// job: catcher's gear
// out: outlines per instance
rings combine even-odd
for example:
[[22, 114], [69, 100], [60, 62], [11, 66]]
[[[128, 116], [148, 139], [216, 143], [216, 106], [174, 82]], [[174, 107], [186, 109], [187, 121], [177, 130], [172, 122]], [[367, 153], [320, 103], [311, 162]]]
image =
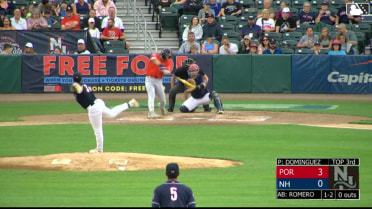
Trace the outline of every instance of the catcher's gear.
[[77, 82], [74, 82], [70, 87], [70, 89], [71, 91], [79, 94], [83, 91], [83, 87]]
[[222, 102], [219, 97], [218, 93], [216, 91], [212, 91], [209, 96], [217, 110], [217, 113], [221, 113], [219, 114], [223, 113], [223, 107]]
[[199, 74], [199, 66], [196, 64], [191, 64], [188, 69], [189, 75], [191, 79], [196, 79], [196, 78]]
[[172, 54], [171, 49], [167, 48], [166, 48], [162, 50], [160, 54], [162, 58], [162, 59], [166, 60], [167, 58], [172, 56]]
[[[197, 90], [197, 87], [194, 79], [188, 79], [187, 82], [188, 83], [191, 85], [187, 85], [185, 82], [186, 88], [185, 92], [188, 92], [186, 93], [194, 91], [196, 88]], [[201, 86], [199, 85], [198, 85], [199, 87]]]
[[73, 81], [79, 83], [82, 81], [82, 74], [79, 72], [75, 72], [73, 76]]

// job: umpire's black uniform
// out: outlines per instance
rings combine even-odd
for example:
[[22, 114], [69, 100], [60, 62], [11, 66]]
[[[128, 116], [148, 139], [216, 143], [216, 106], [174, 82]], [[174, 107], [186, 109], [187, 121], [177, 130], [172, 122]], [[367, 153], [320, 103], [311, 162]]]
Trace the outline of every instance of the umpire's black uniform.
[[[185, 85], [181, 82], [178, 82], [170, 89], [169, 94], [169, 105], [168, 112], [173, 112], [173, 111], [175, 104], [176, 98], [176, 94], [181, 93], [183, 93], [186, 89]], [[188, 65], [184, 64], [182, 66], [176, 69], [174, 75], [183, 79], [186, 80], [189, 78], [188, 73]]]

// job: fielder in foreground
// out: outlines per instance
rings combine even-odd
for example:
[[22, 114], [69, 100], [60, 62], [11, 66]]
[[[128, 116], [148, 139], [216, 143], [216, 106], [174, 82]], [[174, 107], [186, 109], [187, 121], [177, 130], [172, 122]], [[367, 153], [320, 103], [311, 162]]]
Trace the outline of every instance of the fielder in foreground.
[[188, 69], [189, 74], [191, 78], [187, 81], [193, 85], [185, 85], [189, 88], [185, 91], [187, 92], [191, 92], [191, 97], [190, 97], [181, 105], [180, 110], [181, 112], [185, 113], [189, 112], [193, 112], [198, 106], [203, 105], [208, 105], [210, 102], [212, 100], [218, 114], [222, 114], [223, 112], [223, 106], [217, 92], [214, 91], [213, 90], [211, 94], [206, 87], [206, 82], [204, 78], [200, 73], [199, 75], [199, 66], [196, 64], [191, 64]]
[[177, 181], [179, 174], [179, 167], [177, 163], [169, 163], [166, 167], [166, 175], [168, 178], [167, 182], [160, 185], [155, 189], [152, 201], [152, 207], [155, 208], [163, 207], [172, 208], [181, 208], [179, 207], [187, 208], [185, 207], [194, 208], [195, 206], [195, 200], [193, 196], [192, 190], [187, 186]]
[[103, 114], [108, 117], [113, 118], [120, 114], [122, 112], [126, 110], [131, 107], [139, 107], [139, 103], [134, 99], [130, 100], [128, 103], [124, 103], [115, 107], [111, 109], [107, 107], [102, 99], [97, 99], [94, 94], [91, 88], [85, 84], [82, 83], [82, 77], [81, 73], [77, 72], [73, 74], [73, 83], [70, 88], [74, 95], [76, 100], [83, 108], [88, 110], [88, 116], [96, 137], [96, 147], [88, 152], [92, 153], [96, 153], [103, 152], [103, 146], [104, 140], [102, 124], [102, 116]]

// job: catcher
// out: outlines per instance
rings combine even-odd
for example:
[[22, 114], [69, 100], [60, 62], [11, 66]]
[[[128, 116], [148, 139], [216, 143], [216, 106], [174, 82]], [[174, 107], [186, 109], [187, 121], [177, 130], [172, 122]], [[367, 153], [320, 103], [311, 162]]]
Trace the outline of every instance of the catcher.
[[[173, 112], [176, 100], [176, 94], [180, 93], [184, 93], [184, 100], [188, 99], [189, 93], [185, 92], [186, 88], [187, 89], [185, 85], [182, 81], [188, 79], [189, 77], [188, 69], [190, 65], [195, 63], [194, 59], [190, 58], [187, 58], [184, 62], [182, 66], [176, 69], [172, 75], [171, 82], [171, 88], [169, 91], [169, 103], [168, 112]], [[207, 75], [201, 70], [199, 70], [199, 74], [201, 74], [204, 78], [207, 84], [209, 79]], [[209, 104], [203, 106], [205, 112], [209, 112], [212, 110], [209, 108]], [[174, 83], [177, 78], [180, 82]]]
[[212, 100], [216, 109], [217, 109], [217, 114], [222, 114], [223, 112], [223, 106], [217, 92], [214, 91], [213, 90], [211, 94], [206, 87], [206, 82], [202, 75], [199, 74], [199, 66], [196, 64], [191, 64], [188, 69], [189, 74], [190, 78], [185, 84], [188, 89], [184, 92], [189, 92], [191, 93], [191, 97], [190, 97], [181, 105], [180, 110], [182, 113], [192, 112], [200, 105], [209, 105], [210, 101]]
[[104, 140], [102, 124], [102, 114], [111, 118], [115, 117], [124, 111], [131, 107], [139, 107], [139, 103], [134, 99], [133, 99], [126, 103], [116, 106], [111, 109], [107, 107], [102, 99], [97, 99], [94, 94], [91, 88], [85, 84], [82, 83], [82, 77], [81, 73], [77, 72], [73, 74], [73, 83], [70, 88], [74, 95], [76, 100], [83, 108], [88, 110], [88, 116], [96, 137], [96, 147], [88, 152], [93, 153], [99, 153], [103, 152], [103, 144]]

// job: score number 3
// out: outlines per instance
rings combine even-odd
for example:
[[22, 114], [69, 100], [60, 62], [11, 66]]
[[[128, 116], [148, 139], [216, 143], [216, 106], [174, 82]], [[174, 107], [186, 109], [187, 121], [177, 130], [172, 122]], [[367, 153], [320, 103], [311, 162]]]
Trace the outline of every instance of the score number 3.
[[[323, 171], [322, 168], [318, 168], [319, 174], [318, 172], [318, 176], [322, 176], [323, 175]], [[321, 187], [319, 188], [323, 187], [323, 181], [322, 180], [318, 180], [318, 187]]]
[[176, 201], [178, 197], [177, 188], [178, 187], [170, 187], [170, 197], [172, 201]]

